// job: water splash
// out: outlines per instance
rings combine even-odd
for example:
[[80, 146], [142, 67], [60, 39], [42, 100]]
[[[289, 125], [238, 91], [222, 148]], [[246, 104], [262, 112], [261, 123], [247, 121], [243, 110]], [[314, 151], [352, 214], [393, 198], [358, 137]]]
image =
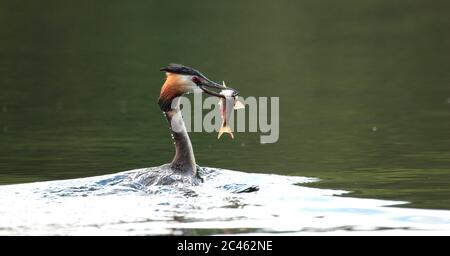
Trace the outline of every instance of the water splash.
[[393, 232], [408, 233], [419, 232], [444, 232], [448, 234], [450, 230], [450, 211], [426, 210], [389, 207], [404, 202], [344, 197], [338, 197], [347, 191], [308, 188], [301, 185], [318, 180], [313, 178], [247, 173], [214, 168], [204, 168], [203, 173], [204, 182], [197, 186], [181, 184], [145, 186], [136, 179], [140, 174], [152, 172], [161, 167], [153, 167], [97, 177], [14, 185], [0, 186], [0, 235], [41, 235], [45, 234], [58, 235], [140, 235], [167, 234], [197, 234], [200, 230], [202, 234], [233, 233], [276, 233], [301, 234], [358, 233]]

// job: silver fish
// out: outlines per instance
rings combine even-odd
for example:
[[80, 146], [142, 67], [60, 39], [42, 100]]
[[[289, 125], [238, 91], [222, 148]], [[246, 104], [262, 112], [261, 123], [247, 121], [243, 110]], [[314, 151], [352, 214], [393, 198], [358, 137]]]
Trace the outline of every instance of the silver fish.
[[[237, 101], [237, 97], [235, 95], [235, 91], [229, 89], [225, 89], [220, 92], [220, 94], [224, 96], [224, 98], [220, 98], [219, 103], [222, 122], [218, 135], [218, 138], [220, 138], [224, 132], [230, 134], [231, 138], [234, 138], [234, 136], [229, 125], [229, 121], [233, 110], [235, 109], [244, 108], [244, 105], [239, 101]], [[225, 83], [222, 84], [226, 87]]]

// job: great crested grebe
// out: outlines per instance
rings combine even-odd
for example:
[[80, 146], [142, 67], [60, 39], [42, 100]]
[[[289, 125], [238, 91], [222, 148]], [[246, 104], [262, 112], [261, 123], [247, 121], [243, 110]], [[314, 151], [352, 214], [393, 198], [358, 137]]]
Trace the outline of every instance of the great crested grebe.
[[218, 90], [229, 89], [234, 90], [237, 95], [237, 91], [212, 81], [195, 69], [179, 64], [171, 64], [166, 67], [159, 69], [166, 72], [166, 80], [162, 87], [158, 101], [159, 107], [163, 112], [167, 119], [175, 146], [175, 155], [171, 163], [158, 167], [143, 173], [138, 173], [133, 179], [144, 185], [166, 185], [180, 182], [185, 183], [197, 184], [202, 181], [198, 173], [200, 168], [196, 163], [192, 145], [182, 118], [180, 108], [179, 97], [185, 94], [197, 91], [203, 92], [213, 96], [223, 98], [224, 96], [216, 92], [208, 89], [214, 89]]

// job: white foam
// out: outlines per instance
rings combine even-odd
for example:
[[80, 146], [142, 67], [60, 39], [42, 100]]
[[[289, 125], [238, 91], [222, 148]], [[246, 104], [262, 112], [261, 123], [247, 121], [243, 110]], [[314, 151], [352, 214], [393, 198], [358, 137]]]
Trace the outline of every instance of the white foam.
[[[401, 234], [418, 235], [429, 232], [436, 234], [450, 234], [450, 211], [385, 207], [405, 203], [396, 201], [339, 197], [347, 191], [319, 189], [305, 187], [297, 184], [316, 181], [310, 178], [248, 173], [219, 169], [215, 169], [205, 176], [205, 182], [199, 186], [172, 187], [168, 186], [154, 186], [144, 190], [125, 186], [120, 181], [136, 172], [145, 170], [139, 169], [117, 174], [79, 179], [0, 186], [0, 235], [132, 235], [177, 234], [193, 229], [217, 230], [224, 229], [235, 229], [239, 232], [262, 234], [274, 233], [293, 234], [327, 234], [331, 235], [352, 234]], [[235, 193], [246, 188], [258, 186], [260, 191], [248, 193]]]

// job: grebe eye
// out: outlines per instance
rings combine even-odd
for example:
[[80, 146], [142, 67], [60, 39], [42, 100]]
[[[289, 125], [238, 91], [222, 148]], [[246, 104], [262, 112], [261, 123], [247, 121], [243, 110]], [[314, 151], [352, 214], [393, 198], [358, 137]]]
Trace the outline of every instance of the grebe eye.
[[196, 84], [200, 83], [200, 79], [198, 77], [194, 76], [193, 78], [192, 76], [192, 81]]

